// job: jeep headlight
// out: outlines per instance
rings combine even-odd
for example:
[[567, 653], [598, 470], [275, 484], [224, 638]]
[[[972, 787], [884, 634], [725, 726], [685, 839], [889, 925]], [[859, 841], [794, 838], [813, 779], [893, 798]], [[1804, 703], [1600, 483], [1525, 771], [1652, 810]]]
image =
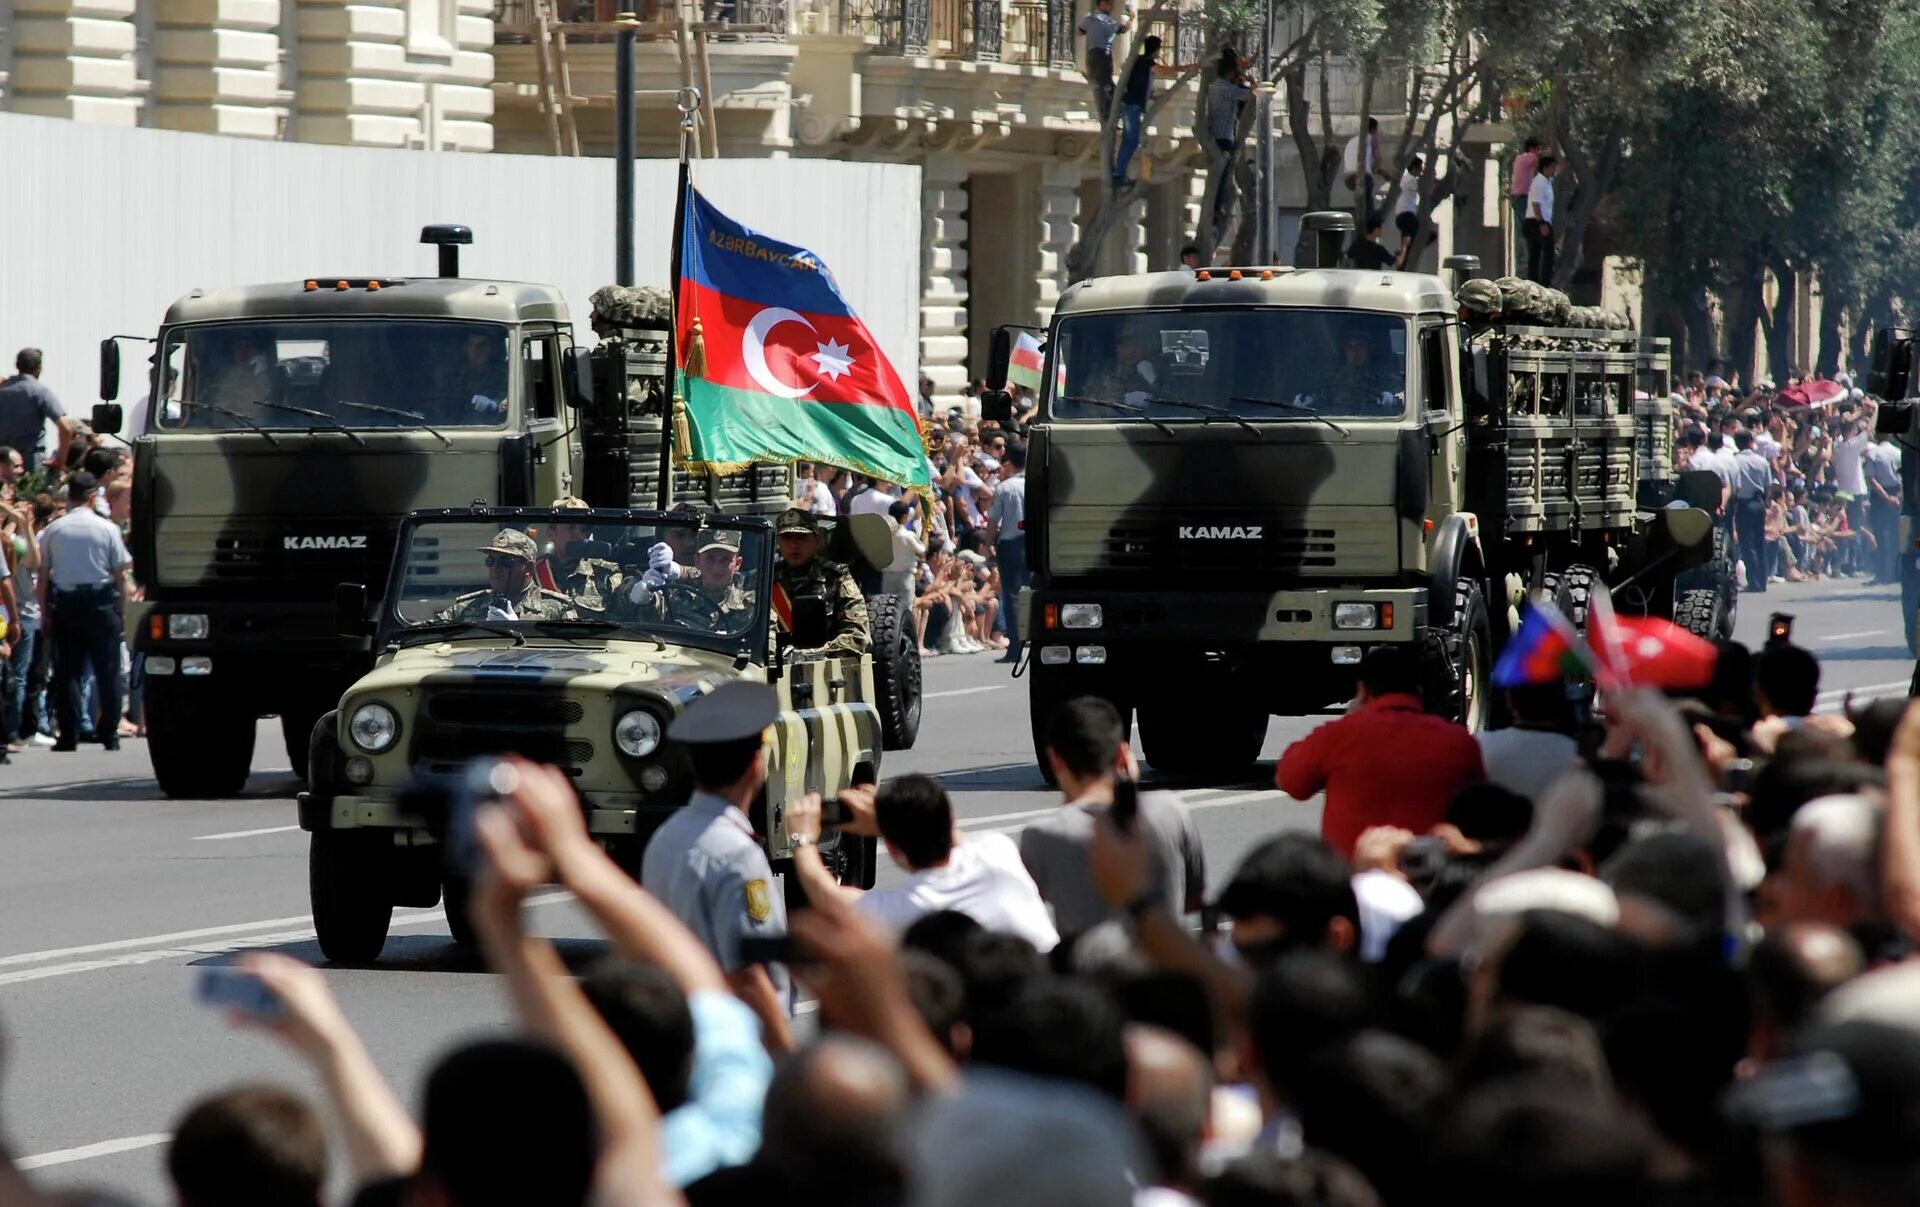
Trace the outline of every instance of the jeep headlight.
[[1089, 629], [1102, 627], [1104, 621], [1103, 608], [1101, 604], [1062, 604], [1060, 611], [1060, 619], [1061, 627], [1069, 629]]
[[167, 636], [173, 640], [205, 640], [209, 635], [209, 617], [205, 614], [170, 614], [167, 618]]
[[1373, 629], [1379, 627], [1379, 609], [1375, 603], [1346, 602], [1335, 604], [1333, 611], [1333, 626], [1337, 629]]
[[662, 733], [659, 721], [652, 713], [643, 709], [636, 709], [623, 714], [616, 723], [614, 730], [615, 741], [621, 751], [630, 757], [639, 758], [649, 755], [658, 748]]
[[384, 704], [375, 702], [361, 705], [351, 715], [348, 730], [349, 737], [356, 746], [370, 753], [379, 753], [391, 747], [399, 735], [399, 721], [393, 710]]

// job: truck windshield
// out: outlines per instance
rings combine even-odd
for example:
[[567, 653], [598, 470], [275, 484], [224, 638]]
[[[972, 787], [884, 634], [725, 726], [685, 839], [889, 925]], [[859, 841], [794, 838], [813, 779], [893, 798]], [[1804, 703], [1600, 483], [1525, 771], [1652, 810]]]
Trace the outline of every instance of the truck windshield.
[[405, 530], [388, 599], [390, 632], [509, 627], [512, 632], [640, 630], [668, 641], [747, 637], [768, 622], [762, 582], [764, 532], [711, 523], [699, 528], [686, 521], [615, 522], [558, 512], [515, 512], [505, 518], [498, 515], [421, 522]]
[[186, 328], [170, 332], [163, 352], [167, 380], [161, 404], [148, 409], [147, 430], [269, 429], [500, 427], [505, 421], [509, 386], [509, 329], [500, 324], [364, 319], [347, 322], [289, 320], [220, 324]]
[[1407, 385], [1407, 323], [1399, 317], [1357, 311], [1205, 308], [1201, 309], [1084, 314], [1060, 320], [1049, 351], [1052, 367], [1047, 411], [1054, 419], [1167, 424], [1218, 422], [1224, 417], [1263, 421], [1309, 421], [1315, 416], [1357, 419], [1397, 419], [1404, 414]]

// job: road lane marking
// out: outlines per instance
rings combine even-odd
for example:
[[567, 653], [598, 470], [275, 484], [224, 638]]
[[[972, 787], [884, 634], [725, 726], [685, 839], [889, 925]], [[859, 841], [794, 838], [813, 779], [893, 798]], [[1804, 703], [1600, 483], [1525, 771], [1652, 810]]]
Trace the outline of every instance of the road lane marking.
[[1816, 636], [1815, 640], [1825, 642], [1834, 642], [1886, 635], [1890, 631], [1885, 629], [1871, 630]]
[[61, 1165], [153, 1147], [168, 1143], [173, 1137], [169, 1134], [162, 1133], [129, 1137], [23, 1157], [15, 1162], [17, 1169], [30, 1170]]
[[922, 699], [933, 699], [962, 696], [1002, 690], [1007, 686], [1003, 684], [997, 684], [939, 691], [924, 694]]
[[[961, 820], [958, 824], [963, 831], [982, 833], [1009, 833], [1021, 830], [1034, 819], [1060, 811], [1065, 805], [1057, 805], [1049, 808], [988, 816]], [[1189, 812], [1268, 799], [1285, 799], [1275, 788], [1255, 791], [1247, 791], [1210, 799], [1185, 802]]]
[[[311, 915], [264, 920], [0, 957], [0, 967], [17, 968], [21, 971], [0, 973], [0, 984], [4, 984], [151, 962], [163, 958], [224, 953], [242, 949], [305, 941], [314, 938]], [[397, 909], [391, 925], [396, 927], [420, 925], [445, 920], [441, 906], [422, 910]], [[557, 890], [527, 898], [529, 907], [569, 901], [572, 894]], [[73, 957], [104, 956], [100, 959], [77, 959]], [[35, 964], [49, 965], [41, 968], [22, 967]]]
[[1909, 688], [1911, 680], [1904, 680], [1864, 685], [1851, 685], [1824, 690], [1818, 694], [1821, 701], [1841, 701], [1850, 693], [1857, 696], [1867, 693], [1900, 690]]
[[291, 832], [302, 828], [297, 824], [195, 836], [194, 841], [212, 841], [236, 839]]

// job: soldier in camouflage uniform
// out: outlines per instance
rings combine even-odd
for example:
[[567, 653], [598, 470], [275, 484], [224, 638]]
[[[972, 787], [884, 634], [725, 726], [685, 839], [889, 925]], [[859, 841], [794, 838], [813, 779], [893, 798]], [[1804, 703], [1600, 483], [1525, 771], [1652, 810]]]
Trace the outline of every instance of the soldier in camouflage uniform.
[[[644, 324], [649, 327], [664, 327], [670, 320], [670, 300], [665, 291], [655, 287], [608, 285], [597, 290], [589, 297], [593, 308], [589, 324], [600, 342], [594, 354], [624, 356], [628, 344], [640, 345], [629, 334], [630, 329]], [[627, 376], [625, 388], [629, 406], [659, 411], [659, 402], [649, 398], [647, 384], [638, 378]]]
[[754, 596], [735, 581], [741, 567], [740, 534], [733, 531], [711, 531], [700, 544], [693, 560], [693, 573], [666, 584], [653, 593], [646, 609], [675, 625], [706, 632], [729, 633], [739, 629], [753, 610]]
[[[612, 561], [574, 556], [570, 549], [575, 543], [588, 539], [590, 530], [586, 524], [565, 523], [557, 520], [551, 526], [552, 545], [536, 566], [536, 576], [542, 588], [569, 596], [581, 616], [596, 618], [604, 615], [619, 583], [620, 567]], [[568, 496], [555, 500], [552, 506], [557, 510], [588, 510], [588, 504], [575, 497]]]
[[462, 595], [431, 619], [431, 623], [537, 619], [572, 619], [575, 613], [567, 596], [543, 590], [534, 577], [534, 565], [539, 555], [533, 540], [523, 530], [501, 529], [492, 543], [479, 551], [487, 554], [488, 588]]
[[786, 623], [780, 618], [779, 593], [783, 590], [789, 602], [805, 596], [819, 596], [825, 601], [828, 614], [828, 638], [822, 652], [836, 656], [860, 656], [870, 649], [867, 608], [864, 597], [846, 567], [817, 557], [822, 537], [812, 512], [792, 507], [781, 514], [776, 529], [780, 558], [774, 569], [776, 625], [785, 631]]

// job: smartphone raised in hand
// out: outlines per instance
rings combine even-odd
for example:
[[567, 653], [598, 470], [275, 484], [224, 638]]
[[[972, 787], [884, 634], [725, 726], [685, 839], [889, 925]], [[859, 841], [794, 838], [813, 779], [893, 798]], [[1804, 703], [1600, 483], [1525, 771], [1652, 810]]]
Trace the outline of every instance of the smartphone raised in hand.
[[1132, 776], [1123, 773], [1116, 779], [1113, 802], [1108, 812], [1115, 825], [1123, 833], [1132, 831], [1138, 815], [1138, 785]]
[[282, 1020], [285, 1012], [283, 1003], [265, 983], [244, 970], [226, 966], [209, 966], [201, 969], [195, 983], [194, 999], [203, 1006], [238, 1013], [260, 1022], [273, 1023]]

